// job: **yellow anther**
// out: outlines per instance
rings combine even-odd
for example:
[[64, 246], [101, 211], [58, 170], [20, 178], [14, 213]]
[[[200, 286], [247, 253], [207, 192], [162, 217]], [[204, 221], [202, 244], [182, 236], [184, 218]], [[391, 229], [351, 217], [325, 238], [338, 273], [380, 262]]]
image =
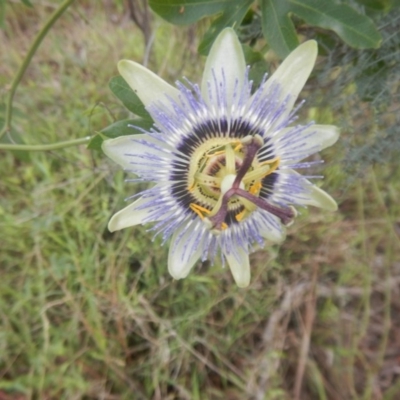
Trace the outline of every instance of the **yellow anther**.
[[225, 230], [229, 227], [228, 226], [224, 221], [221, 225], [221, 229], [224, 230]]
[[207, 214], [211, 213], [209, 212], [211, 211], [206, 208], [194, 203], [191, 203], [189, 207], [193, 211], [202, 219], [204, 219], [204, 215], [201, 213]]
[[188, 190], [189, 191], [193, 192], [192, 191], [194, 190], [195, 186], [195, 182], [193, 182], [189, 185]]
[[280, 163], [280, 159], [278, 157], [275, 161], [275, 162], [271, 167], [270, 171], [268, 171], [268, 175], [274, 172], [278, 167]]
[[239, 223], [242, 220], [247, 212], [246, 209], [243, 209], [240, 213], [235, 216], [236, 219]]
[[253, 184], [249, 189], [249, 193], [253, 194], [254, 195], [258, 194], [262, 187], [262, 186], [261, 182], [257, 182]]
[[267, 165], [277, 163], [279, 164], [280, 160], [280, 157], [275, 157], [275, 158], [261, 162], [260, 165]]
[[217, 151], [211, 154], [210, 154], [205, 155], [209, 158], [216, 156], [221, 155], [225, 153], [225, 150], [219, 150], [221, 151]]
[[203, 220], [204, 219], [204, 215], [198, 210], [194, 207], [193, 208], [192, 203], [190, 206], [191, 210], [197, 214], [200, 218], [201, 219]]
[[238, 142], [238, 143], [234, 149], [235, 152], [237, 152], [242, 149], [243, 145], [241, 142]]

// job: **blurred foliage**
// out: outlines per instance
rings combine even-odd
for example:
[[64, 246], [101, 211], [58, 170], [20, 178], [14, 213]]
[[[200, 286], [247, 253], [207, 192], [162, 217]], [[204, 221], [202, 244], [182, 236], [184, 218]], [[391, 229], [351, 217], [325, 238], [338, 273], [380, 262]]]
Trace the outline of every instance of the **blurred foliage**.
[[[0, 0], [0, 28], [4, 28], [5, 16], [6, 10], [6, 6], [7, 0]], [[30, 0], [20, 0], [25, 6], [33, 8], [33, 5]]]
[[329, 107], [334, 114], [340, 116], [340, 124], [347, 135], [342, 141], [345, 151], [342, 163], [350, 185], [357, 177], [364, 176], [370, 166], [377, 164], [397, 162], [400, 157], [400, 38], [398, 29], [400, 22], [400, 17], [398, 13], [391, 12], [386, 14], [375, 14], [375, 19], [383, 39], [380, 48], [376, 49], [357, 50], [335, 41], [331, 42], [320, 40], [323, 44], [326, 55], [319, 79], [321, 83], [326, 84], [330, 95], [318, 100], [321, 107]]

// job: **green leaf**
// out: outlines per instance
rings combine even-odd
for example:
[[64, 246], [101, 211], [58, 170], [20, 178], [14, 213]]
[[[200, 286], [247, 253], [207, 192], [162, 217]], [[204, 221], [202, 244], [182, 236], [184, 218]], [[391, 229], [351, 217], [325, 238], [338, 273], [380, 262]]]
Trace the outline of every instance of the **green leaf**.
[[333, 51], [334, 51], [338, 43], [338, 39], [336, 35], [332, 35], [331, 31], [321, 30], [317, 32], [316, 31], [313, 37], [317, 42], [318, 44], [318, 54], [323, 56], [327, 56]]
[[125, 120], [120, 120], [102, 129], [101, 132], [104, 135], [109, 138], [115, 138], [120, 136], [136, 134], [143, 133], [141, 129], [148, 130], [153, 126], [153, 121], [149, 120], [141, 119], [123, 119]]
[[242, 0], [240, 1], [233, 1], [231, 6], [226, 10], [216, 19], [215, 19], [206, 33], [203, 38], [198, 48], [199, 54], [207, 55], [210, 49], [213, 42], [218, 35], [225, 27], [232, 26], [239, 26], [246, 14], [250, 6], [253, 2], [253, 0]]
[[247, 65], [252, 65], [257, 62], [264, 60], [264, 58], [262, 54], [260, 52], [253, 50], [253, 48], [245, 44], [242, 44], [242, 47], [246, 62]]
[[101, 146], [104, 140], [121, 136], [137, 134], [143, 133], [141, 129], [148, 130], [153, 126], [153, 121], [144, 119], [126, 119], [124, 120], [120, 120], [110, 125], [103, 129], [94, 136], [88, 144], [88, 148], [94, 150], [101, 151]]
[[391, 0], [355, 0], [359, 3], [367, 7], [372, 9], [381, 11], [386, 10], [386, 11], [390, 9], [392, 4]]
[[147, 120], [151, 120], [151, 116], [149, 114], [146, 110], [145, 107], [139, 98], [129, 86], [125, 80], [121, 76], [117, 76], [110, 79], [109, 87], [114, 94], [124, 105], [128, 110], [137, 115]]
[[189, 24], [193, 23], [206, 16], [210, 16], [231, 8], [233, 3], [239, 3], [243, 0], [149, 0], [149, 4], [153, 11], [169, 22], [179, 25]]
[[284, 58], [295, 48], [299, 45], [299, 43], [294, 26], [288, 15], [289, 9], [287, 0], [261, 0], [262, 22], [262, 27], [263, 33], [270, 47], [276, 52], [279, 57]]
[[92, 139], [91, 139], [87, 146], [88, 149], [97, 151], [101, 151], [101, 148], [103, 141], [106, 139], [100, 135], [102, 134], [97, 133]]
[[242, 46], [247, 66], [250, 65], [249, 79], [253, 81], [253, 89], [257, 88], [260, 84], [264, 76], [268, 71], [268, 65], [263, 56], [260, 52], [254, 51], [249, 45], [242, 44]]
[[323, 28], [332, 30], [336, 33], [349, 45], [355, 48], [375, 48], [379, 47], [382, 39], [374, 24], [371, 19], [366, 16], [359, 13], [351, 7], [345, 4], [337, 4], [332, 0], [327, 0], [323, 1], [317, 0], [288, 0], [290, 6], [290, 10], [309, 24]]

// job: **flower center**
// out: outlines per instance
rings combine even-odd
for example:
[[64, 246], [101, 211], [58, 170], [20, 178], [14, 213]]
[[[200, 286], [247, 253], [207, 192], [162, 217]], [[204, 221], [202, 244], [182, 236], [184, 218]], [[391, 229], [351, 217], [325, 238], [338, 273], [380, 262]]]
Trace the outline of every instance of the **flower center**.
[[263, 144], [263, 139], [258, 135], [253, 136], [249, 135], [241, 139], [223, 137], [210, 139], [197, 148], [192, 157], [188, 175], [189, 190], [198, 202], [190, 204], [190, 208], [214, 230], [219, 231], [227, 228], [230, 223], [239, 222], [246, 218], [259, 207], [266, 209], [279, 217], [285, 223], [290, 222], [293, 217], [293, 211], [288, 208], [284, 209], [271, 205], [261, 198], [262, 180], [277, 169], [279, 165], [279, 159], [277, 158], [261, 162], [256, 157]]

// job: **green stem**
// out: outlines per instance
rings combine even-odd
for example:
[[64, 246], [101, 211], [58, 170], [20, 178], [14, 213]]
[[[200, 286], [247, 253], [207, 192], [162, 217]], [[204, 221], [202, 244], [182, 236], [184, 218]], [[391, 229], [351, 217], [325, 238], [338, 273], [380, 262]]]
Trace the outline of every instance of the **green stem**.
[[92, 139], [91, 135], [86, 137], [67, 141], [59, 142], [51, 144], [33, 145], [0, 143], [0, 150], [36, 151], [47, 151], [70, 147], [82, 144], [85, 144]]
[[64, 1], [57, 10], [53, 13], [49, 19], [43, 27], [39, 32], [33, 42], [31, 47], [28, 52], [13, 81], [11, 85], [10, 91], [7, 99], [6, 106], [5, 122], [3, 127], [0, 133], [0, 139], [5, 134], [11, 131], [12, 119], [12, 105], [14, 96], [17, 88], [33, 57], [42, 41], [55, 22], [56, 22], [67, 8], [71, 5], [74, 0], [64, 0]]

